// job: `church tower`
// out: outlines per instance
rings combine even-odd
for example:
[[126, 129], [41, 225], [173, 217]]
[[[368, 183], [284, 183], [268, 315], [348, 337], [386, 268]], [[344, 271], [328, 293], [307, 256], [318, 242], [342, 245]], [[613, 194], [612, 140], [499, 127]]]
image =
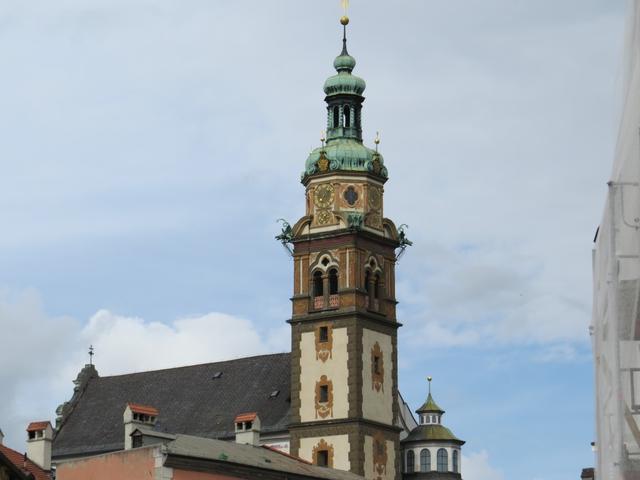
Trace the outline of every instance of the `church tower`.
[[392, 221], [384, 217], [384, 187], [388, 174], [376, 140], [376, 149], [364, 147], [362, 137], [362, 109], [365, 81], [352, 74], [357, 61], [347, 51], [346, 29], [349, 19], [341, 18], [344, 32], [342, 51], [333, 63], [337, 73], [326, 80], [324, 86], [327, 108], [327, 136], [309, 156], [301, 179], [306, 191], [306, 213], [286, 235], [293, 245], [294, 289], [291, 324], [292, 330], [291, 453], [316, 464], [329, 466], [363, 475], [368, 479], [397, 480], [401, 478], [398, 418], [399, 414], [397, 368], [397, 330], [400, 325], [396, 319], [395, 278], [396, 250], [407, 243]]

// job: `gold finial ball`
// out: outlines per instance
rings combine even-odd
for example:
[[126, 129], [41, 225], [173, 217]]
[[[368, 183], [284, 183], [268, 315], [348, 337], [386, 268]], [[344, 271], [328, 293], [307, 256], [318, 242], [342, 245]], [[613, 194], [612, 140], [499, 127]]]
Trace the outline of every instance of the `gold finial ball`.
[[432, 381], [432, 377], [430, 376], [428, 376], [427, 379], [430, 383]]
[[340, 22], [343, 26], [345, 26], [349, 24], [349, 17], [345, 15], [341, 17]]

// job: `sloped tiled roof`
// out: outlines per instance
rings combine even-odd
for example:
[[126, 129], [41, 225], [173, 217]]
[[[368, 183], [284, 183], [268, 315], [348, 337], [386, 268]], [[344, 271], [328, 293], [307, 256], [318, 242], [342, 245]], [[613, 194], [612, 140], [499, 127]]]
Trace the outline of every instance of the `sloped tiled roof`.
[[[209, 438], [229, 438], [235, 436], [234, 421], [236, 415], [248, 412], [257, 412], [261, 420], [262, 432], [280, 432], [288, 430], [290, 405], [290, 353], [250, 357], [222, 362], [106, 377], [94, 377], [90, 379], [56, 434], [53, 444], [53, 457], [79, 456], [124, 449], [123, 413], [127, 403], [134, 403], [152, 406], [160, 411], [155, 427], [156, 430], [175, 434], [185, 434]], [[270, 394], [279, 390], [278, 396]]]
[[25, 462], [25, 454], [16, 451], [4, 445], [0, 444], [0, 453], [8, 460], [19, 470], [23, 472], [32, 474], [35, 480], [51, 480], [50, 473], [44, 470], [39, 466], [27, 458]]

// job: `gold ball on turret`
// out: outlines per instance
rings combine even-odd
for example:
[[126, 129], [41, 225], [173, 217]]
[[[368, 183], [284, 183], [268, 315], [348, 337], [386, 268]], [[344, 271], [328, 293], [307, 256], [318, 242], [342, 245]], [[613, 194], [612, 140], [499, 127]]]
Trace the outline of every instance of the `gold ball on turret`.
[[345, 15], [341, 17], [340, 22], [343, 26], [345, 26], [349, 24], [349, 17]]
[[432, 377], [430, 376], [428, 376], [427, 379], [430, 383], [432, 381]]

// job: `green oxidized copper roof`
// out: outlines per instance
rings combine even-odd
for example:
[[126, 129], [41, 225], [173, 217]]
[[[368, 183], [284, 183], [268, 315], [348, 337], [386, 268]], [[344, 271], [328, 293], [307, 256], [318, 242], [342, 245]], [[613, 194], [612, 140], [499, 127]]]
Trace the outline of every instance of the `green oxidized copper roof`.
[[401, 442], [413, 442], [436, 441], [450, 441], [461, 445], [465, 443], [464, 441], [459, 439], [447, 428], [439, 424], [432, 425], [420, 425], [413, 429], [407, 437]]
[[430, 392], [426, 401], [416, 412], [419, 413], [438, 413], [443, 414], [444, 412], [435, 402], [432, 396]]
[[343, 41], [343, 48], [341, 53], [334, 61], [334, 67], [338, 73], [328, 78], [325, 82], [324, 87], [324, 91], [327, 96], [342, 94], [351, 94], [362, 95], [366, 87], [366, 83], [363, 79], [352, 74], [353, 69], [355, 68], [356, 62], [355, 58], [348, 54], [346, 46], [346, 32]]
[[334, 139], [330, 139], [324, 147], [318, 147], [311, 152], [305, 163], [305, 174], [309, 175], [319, 172], [317, 162], [320, 158], [322, 151], [329, 162], [329, 171], [337, 170], [348, 171], [371, 172], [375, 173], [378, 167], [374, 161], [377, 159], [379, 163], [379, 175], [385, 178], [387, 177], [387, 170], [384, 166], [384, 161], [383, 156], [374, 150], [364, 146], [360, 141], [350, 138], [338, 138]]

